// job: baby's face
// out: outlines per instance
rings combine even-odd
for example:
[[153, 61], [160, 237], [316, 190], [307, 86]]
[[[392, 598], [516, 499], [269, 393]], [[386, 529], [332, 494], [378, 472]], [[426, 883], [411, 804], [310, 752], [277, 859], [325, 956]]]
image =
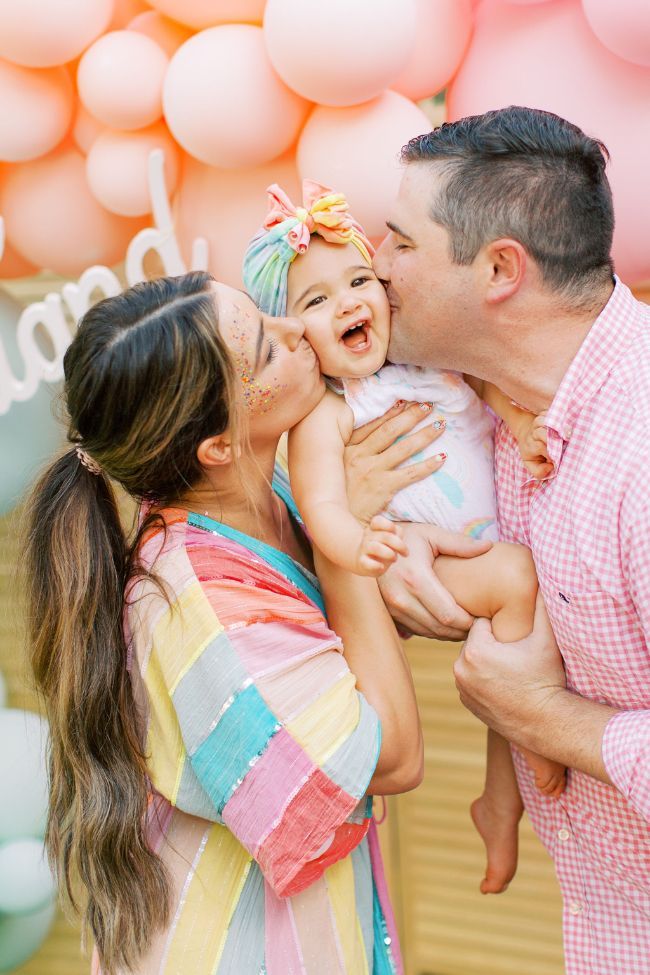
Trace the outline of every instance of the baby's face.
[[374, 373], [385, 363], [390, 333], [390, 309], [385, 290], [370, 266], [366, 264], [354, 244], [333, 244], [313, 235], [307, 252], [293, 260], [288, 277], [288, 316], [298, 316], [304, 324], [306, 337], [319, 357], [321, 372], [331, 377], [344, 378], [364, 377]]

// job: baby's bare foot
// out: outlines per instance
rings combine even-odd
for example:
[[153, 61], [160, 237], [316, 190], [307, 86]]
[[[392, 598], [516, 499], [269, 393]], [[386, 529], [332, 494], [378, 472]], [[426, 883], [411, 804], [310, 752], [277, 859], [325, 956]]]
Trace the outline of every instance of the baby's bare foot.
[[526, 749], [521, 749], [523, 756], [534, 774], [535, 786], [541, 793], [549, 797], [558, 798], [566, 787], [566, 767], [557, 762], [548, 759]]
[[518, 855], [518, 822], [521, 814], [520, 810], [514, 816], [501, 808], [495, 808], [484, 794], [472, 803], [470, 811], [473, 822], [486, 847], [487, 859], [486, 874], [480, 884], [481, 893], [499, 893], [506, 890], [516, 871]]

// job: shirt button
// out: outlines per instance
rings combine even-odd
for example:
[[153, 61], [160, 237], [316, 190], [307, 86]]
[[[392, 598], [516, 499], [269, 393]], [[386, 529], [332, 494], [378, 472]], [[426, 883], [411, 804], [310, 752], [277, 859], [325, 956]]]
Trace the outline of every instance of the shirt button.
[[574, 916], [579, 915], [582, 911], [582, 906], [580, 902], [576, 901], [572, 901], [569, 905], [569, 913]]
[[570, 834], [569, 830], [565, 828], [561, 828], [558, 832], [558, 837], [562, 842], [566, 842], [570, 838]]

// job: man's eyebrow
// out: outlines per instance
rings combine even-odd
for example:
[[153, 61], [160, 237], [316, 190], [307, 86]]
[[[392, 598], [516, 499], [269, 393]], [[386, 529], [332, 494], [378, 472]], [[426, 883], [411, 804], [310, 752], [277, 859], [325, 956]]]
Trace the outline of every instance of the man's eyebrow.
[[253, 371], [256, 372], [258, 368], [264, 332], [263, 320], [262, 316], [260, 316], [258, 333], [256, 343], [256, 353], [254, 367]]
[[386, 222], [386, 226], [393, 232], [409, 242], [414, 243], [413, 239], [409, 235], [399, 228], [396, 224], [389, 220]]

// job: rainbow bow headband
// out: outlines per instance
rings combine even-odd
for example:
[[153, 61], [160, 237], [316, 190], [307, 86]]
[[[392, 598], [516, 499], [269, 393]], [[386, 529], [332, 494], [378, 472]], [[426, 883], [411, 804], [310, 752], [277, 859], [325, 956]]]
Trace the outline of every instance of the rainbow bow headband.
[[285, 192], [276, 183], [267, 188], [269, 209], [262, 228], [250, 241], [243, 262], [243, 276], [244, 286], [262, 312], [275, 316], [286, 315], [288, 270], [294, 259], [308, 249], [312, 234], [318, 234], [328, 242], [339, 244], [351, 243], [357, 248], [366, 262], [371, 265], [374, 249], [359, 224], [351, 217], [345, 196], [311, 180], [303, 180], [303, 207], [295, 207]]

